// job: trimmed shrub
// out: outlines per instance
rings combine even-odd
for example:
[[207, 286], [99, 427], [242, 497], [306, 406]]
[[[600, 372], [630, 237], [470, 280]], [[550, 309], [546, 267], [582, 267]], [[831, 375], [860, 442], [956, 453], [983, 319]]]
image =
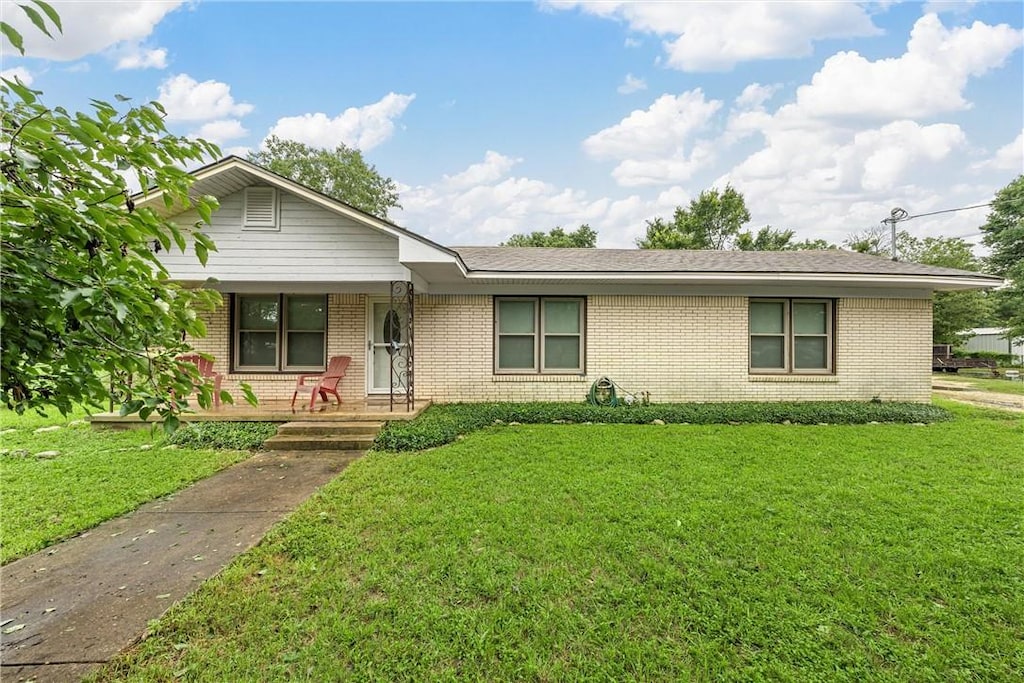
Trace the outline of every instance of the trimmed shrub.
[[182, 425], [169, 439], [169, 443], [191, 448], [206, 448], [232, 450], [259, 450], [265, 440], [275, 435], [279, 425], [275, 423], [263, 422], [190, 422]]
[[796, 424], [865, 424], [870, 422], [913, 423], [939, 422], [952, 419], [952, 414], [944, 409], [928, 404], [908, 403], [852, 402], [803, 402], [781, 403], [751, 402], [665, 404], [627, 407], [614, 407], [567, 403], [461, 403], [432, 406], [416, 419], [406, 422], [389, 422], [375, 440], [375, 448], [393, 451], [421, 450], [453, 442], [457, 437], [493, 424], [510, 423], [613, 423], [646, 424], [658, 419], [666, 423], [711, 424], [791, 423]]

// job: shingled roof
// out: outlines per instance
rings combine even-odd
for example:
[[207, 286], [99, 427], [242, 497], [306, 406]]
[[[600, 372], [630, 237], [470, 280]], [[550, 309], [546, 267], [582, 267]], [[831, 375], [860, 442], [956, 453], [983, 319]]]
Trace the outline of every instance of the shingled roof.
[[[523, 273], [818, 273], [927, 276], [984, 278], [989, 277], [979, 273], [907, 262], [895, 262], [887, 258], [841, 250], [773, 251], [724, 251], [504, 247], [454, 247], [469, 272]], [[1001, 279], [993, 277], [993, 284], [999, 284]]]

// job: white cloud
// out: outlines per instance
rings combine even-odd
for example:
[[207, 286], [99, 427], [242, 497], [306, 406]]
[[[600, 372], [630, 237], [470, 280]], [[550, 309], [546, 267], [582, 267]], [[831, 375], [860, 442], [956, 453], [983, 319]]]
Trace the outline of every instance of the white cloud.
[[944, 160], [953, 150], [966, 147], [966, 136], [958, 126], [951, 124], [936, 124], [925, 126], [903, 119], [878, 128], [852, 133], [848, 131], [823, 127], [769, 131], [766, 146], [737, 165], [728, 175], [739, 184], [754, 181], [767, 181], [806, 193], [810, 197], [822, 197], [831, 193], [846, 195], [876, 191], [889, 192], [910, 180], [909, 174], [916, 164]]
[[398, 94], [391, 92], [379, 101], [362, 107], [351, 107], [333, 118], [323, 113], [309, 113], [298, 116], [280, 118], [268, 134], [320, 147], [335, 147], [341, 143], [366, 152], [393, 136], [395, 125], [394, 120], [400, 117], [415, 98], [415, 94]]
[[759, 83], [752, 83], [745, 87], [741, 93], [735, 100], [736, 107], [743, 109], [755, 109], [760, 108], [782, 87], [778, 84], [768, 85], [763, 85]]
[[635, 110], [617, 124], [602, 130], [586, 138], [582, 143], [584, 151], [590, 156], [597, 159], [616, 159], [649, 158], [668, 151], [677, 149], [697, 131], [706, 126], [723, 104], [718, 100], [706, 100], [702, 89], [698, 88], [675, 96], [665, 94], [659, 97], [645, 110]]
[[145, 69], [149, 68], [162, 69], [166, 68], [167, 64], [167, 50], [162, 48], [152, 49], [145, 49], [138, 45], [132, 44], [118, 60], [115, 69], [120, 70]]
[[640, 33], [650, 33], [665, 37], [664, 46], [669, 67], [686, 71], [714, 71], [731, 69], [737, 63], [751, 60], [806, 56], [813, 52], [813, 42], [824, 39], [877, 35], [881, 32], [873, 23], [867, 10], [857, 4], [839, 1], [831, 2], [653, 3], [592, 1], [579, 2], [551, 2], [549, 6], [559, 9], [579, 8], [585, 13], [625, 22], [630, 30]]
[[[447, 245], [496, 244], [514, 234], [550, 229], [556, 226], [573, 229], [585, 222], [598, 231], [600, 245], [606, 247], [632, 247], [637, 236], [643, 233], [646, 220], [669, 213], [678, 204], [687, 202], [690, 196], [680, 187], [667, 188], [652, 199], [643, 199], [635, 194], [617, 199], [594, 197], [579, 189], [560, 186], [536, 179], [508, 176], [512, 166], [518, 159], [491, 151], [486, 154], [483, 162], [473, 164], [462, 171], [445, 176], [438, 182], [420, 186], [399, 185], [403, 210], [396, 212], [398, 222]], [[473, 177], [474, 183], [458, 182]]]
[[71, 65], [65, 68], [64, 70], [69, 73], [88, 73], [91, 69], [91, 65], [87, 62], [83, 61]]
[[493, 182], [507, 175], [513, 166], [522, 161], [522, 159], [509, 157], [494, 151], [488, 150], [483, 162], [473, 164], [463, 171], [455, 175], [443, 175], [443, 185], [452, 189], [464, 189], [487, 183]]
[[228, 147], [223, 147], [221, 151], [224, 156], [237, 156], [245, 159], [252, 150], [249, 146], [230, 146]]
[[24, 67], [19, 66], [0, 71], [0, 77], [11, 81], [20, 80], [22, 84], [29, 86], [32, 84], [34, 79], [31, 73]]
[[[4, 20], [12, 24], [23, 35], [26, 56], [46, 58], [61, 61], [73, 60], [102, 51], [125, 41], [136, 42], [144, 40], [167, 14], [184, 4], [182, 0], [135, 0], [80, 2], [56, 0], [50, 3], [61, 17], [63, 33], [52, 32], [56, 38], [52, 41], [36, 29], [20, 10], [13, 7], [14, 2], [5, 2]], [[12, 55], [12, 50], [4, 38], [2, 51]]]
[[1024, 132], [1021, 132], [1015, 139], [998, 149], [993, 157], [985, 161], [973, 164], [972, 170], [990, 169], [1011, 171], [1017, 173], [1024, 173]]
[[246, 136], [249, 132], [238, 119], [224, 119], [207, 122], [194, 132], [193, 136], [207, 140], [221, 146], [226, 141], [237, 139]]
[[697, 132], [705, 128], [722, 105], [720, 100], [707, 100], [700, 88], [674, 96], [666, 94], [659, 97], [645, 110], [635, 110], [617, 124], [589, 136], [582, 143], [583, 150], [592, 158], [618, 160], [619, 164], [611, 174], [621, 186], [635, 186], [655, 184], [669, 184], [689, 179], [695, 171], [709, 164], [714, 158], [713, 148], [705, 144], [688, 144]]
[[994, 27], [977, 21], [970, 27], [946, 29], [935, 14], [920, 17], [913, 27], [905, 55], [872, 61], [854, 52], [841, 52], [829, 58], [813, 77], [811, 83], [798, 88], [796, 102], [789, 113], [794, 116], [895, 118], [928, 116], [943, 112], [966, 109], [971, 107], [962, 94], [969, 77], [981, 75], [1003, 64], [1009, 55], [1021, 47], [1024, 33], [1003, 24]]
[[664, 185], [689, 180], [699, 170], [706, 167], [715, 160], [714, 145], [708, 141], [702, 141], [696, 144], [689, 155], [684, 154], [681, 149], [669, 157], [654, 159], [625, 159], [612, 172], [613, 177], [622, 187], [633, 187], [649, 185]]
[[166, 80], [160, 85], [158, 99], [165, 108], [169, 119], [176, 120], [198, 121], [226, 117], [239, 117], [250, 113], [254, 107], [250, 104], [235, 101], [227, 84], [212, 80], [198, 82], [187, 74], [178, 74]]
[[638, 39], [631, 37], [627, 37], [624, 41], [624, 47], [629, 48], [634, 48], [642, 46], [642, 41]]
[[628, 94], [647, 89], [647, 85], [643, 78], [634, 77], [631, 73], [627, 73], [623, 83], [616, 89], [619, 94]]
[[854, 136], [852, 144], [840, 151], [840, 156], [850, 155], [854, 157], [856, 165], [863, 168], [860, 182], [863, 189], [870, 191], [890, 189], [902, 183], [912, 164], [917, 161], [936, 162], [946, 158], [954, 149], [966, 146], [966, 136], [956, 124], [937, 124], [922, 126], [912, 121], [903, 120], [891, 123], [879, 129], [861, 132]]

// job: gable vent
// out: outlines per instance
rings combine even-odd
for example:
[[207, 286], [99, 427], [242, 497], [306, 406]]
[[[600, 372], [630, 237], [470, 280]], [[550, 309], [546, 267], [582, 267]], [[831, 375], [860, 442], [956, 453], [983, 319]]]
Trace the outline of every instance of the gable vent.
[[274, 230], [278, 230], [278, 208], [276, 188], [268, 187], [250, 187], [245, 189], [245, 198], [243, 216], [243, 229]]

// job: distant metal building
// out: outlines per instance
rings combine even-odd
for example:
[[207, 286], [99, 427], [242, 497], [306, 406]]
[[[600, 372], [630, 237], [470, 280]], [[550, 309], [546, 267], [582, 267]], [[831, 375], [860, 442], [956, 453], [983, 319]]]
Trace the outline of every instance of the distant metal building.
[[1017, 362], [1021, 362], [1024, 357], [1024, 339], [1010, 340], [1003, 336], [1006, 332], [1006, 328], [975, 328], [970, 331], [971, 335], [968, 339], [965, 346], [967, 351], [991, 351], [995, 352], [1013, 354]]

